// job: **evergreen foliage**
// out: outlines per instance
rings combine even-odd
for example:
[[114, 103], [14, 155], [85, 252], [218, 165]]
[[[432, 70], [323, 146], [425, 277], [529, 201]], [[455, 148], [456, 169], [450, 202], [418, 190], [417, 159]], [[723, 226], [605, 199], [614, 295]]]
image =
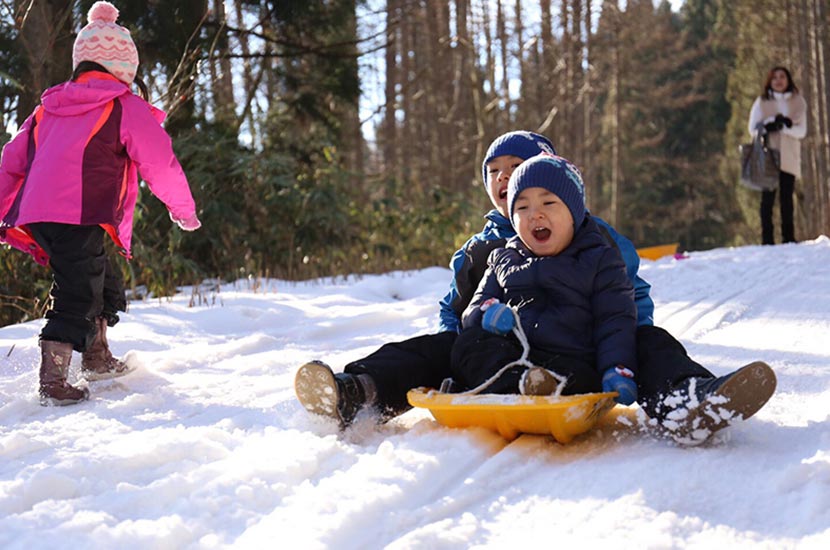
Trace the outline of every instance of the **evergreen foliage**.
[[[135, 215], [133, 261], [118, 261], [135, 293], [162, 296], [204, 279], [268, 276], [294, 279], [445, 265], [453, 251], [483, 224], [481, 217], [490, 206], [480, 183], [480, 158], [489, 141], [506, 130], [530, 129], [550, 136], [560, 153], [576, 161], [585, 176], [589, 207], [641, 246], [679, 241], [687, 249], [758, 242], [757, 195], [737, 187], [737, 145], [745, 140], [748, 111], [770, 65], [788, 64], [809, 100], [816, 134], [805, 139], [805, 181], [798, 184], [801, 238], [811, 238], [830, 227], [827, 194], [826, 112], [827, 12], [822, 0], [687, 0], [677, 13], [665, 1], [637, 0], [507, 2], [486, 0], [263, 0], [158, 2], [146, 0], [117, 0], [121, 22], [130, 28], [142, 58], [139, 73], [151, 89], [151, 100], [170, 113], [165, 124], [192, 187], [204, 228], [186, 235], [172, 224], [163, 205], [142, 186]], [[10, 131], [28, 115], [42, 90], [69, 77], [71, 42], [93, 0], [34, 2], [24, 18], [24, 2], [12, 2], [0, 20], [0, 49], [5, 63], [0, 75], [0, 105]], [[0, 250], [0, 324], [39, 317], [48, 295], [48, 272], [17, 251]], [[358, 107], [360, 98], [373, 112], [368, 121]]]

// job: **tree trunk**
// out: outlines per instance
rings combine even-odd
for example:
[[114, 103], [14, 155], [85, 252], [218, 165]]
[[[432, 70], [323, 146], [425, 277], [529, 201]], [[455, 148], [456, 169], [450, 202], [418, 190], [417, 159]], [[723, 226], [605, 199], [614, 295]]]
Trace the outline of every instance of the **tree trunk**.
[[[483, 85], [477, 85], [474, 94], [474, 107], [476, 111], [477, 136], [475, 148], [476, 152], [475, 156], [476, 162], [483, 158], [490, 139], [488, 121], [493, 119], [490, 115], [494, 107], [498, 94], [496, 90], [494, 40], [491, 28], [490, 4], [489, 0], [482, 0], [481, 5], [485, 56], [485, 66], [483, 72], [485, 80], [489, 85], [489, 93], [485, 95]], [[476, 169], [476, 178], [480, 177], [480, 172]]]
[[519, 120], [520, 125], [525, 126], [520, 122], [527, 117], [527, 106], [528, 102], [525, 96], [526, 89], [525, 87], [528, 80], [524, 48], [524, 32], [521, 0], [516, 0], [515, 5], [515, 26], [514, 30], [517, 44], [515, 57], [518, 63], [519, 71], [519, 91], [517, 101], [518, 106], [517, 110], [521, 117]]
[[581, 28], [582, 22], [582, 0], [572, 0], [571, 17], [570, 49], [569, 54], [569, 75], [568, 84], [572, 107], [569, 120], [570, 127], [565, 132], [570, 148], [571, 160], [578, 166], [582, 166], [586, 160], [582, 146], [583, 142], [582, 129], [582, 102], [584, 102], [583, 91], [583, 45]]
[[[242, 75], [245, 97], [248, 98], [243, 106], [243, 112], [241, 117], [237, 122], [236, 126], [239, 127], [245, 123], [245, 119], [248, 119], [247, 129], [251, 136], [251, 140], [252, 144], [256, 144], [258, 140], [257, 135], [257, 126], [254, 119], [251, 105], [264, 72], [264, 67], [265, 59], [262, 60], [260, 68], [260, 79], [255, 78], [253, 74], [251, 52], [247, 35], [243, 33], [238, 33], [237, 38], [239, 43], [240, 51], [243, 56], [242, 71]], [[234, 2], [235, 14], [237, 25], [241, 27], [245, 17], [242, 3], [238, 0]], [[271, 45], [265, 45], [267, 49]]]
[[619, 42], [620, 38], [619, 25], [620, 14], [617, 1], [613, 0], [610, 4], [613, 10], [611, 58], [612, 58], [611, 79], [609, 94], [612, 105], [612, 110], [611, 177], [610, 185], [611, 189], [610, 222], [612, 226], [617, 227], [619, 223], [618, 213], [619, 201], [619, 187], [622, 176], [621, 172], [620, 129], [621, 102], [620, 97], [620, 64], [621, 60]]
[[540, 43], [537, 49], [540, 51], [539, 72], [535, 77], [537, 84], [537, 98], [538, 102], [537, 111], [540, 123], [535, 127], [541, 130], [541, 121], [545, 121], [551, 107], [550, 103], [551, 89], [550, 85], [552, 72], [554, 68], [554, 54], [555, 48], [552, 31], [551, 0], [540, 0], [541, 22]]
[[[232, 70], [229, 56], [230, 52], [229, 35], [222, 27], [217, 31], [223, 34], [217, 41], [210, 66], [211, 76], [211, 88], [214, 98], [213, 107], [216, 121], [229, 126], [236, 126], [236, 120]], [[224, 22], [226, 18], [223, 0], [213, 0], [213, 10], [217, 22]]]
[[506, 28], [505, 13], [502, 4], [502, 0], [497, 0], [497, 37], [499, 41], [501, 50], [502, 79], [501, 83], [503, 107], [502, 123], [502, 128], [509, 128], [512, 126], [511, 121], [511, 102], [509, 88], [509, 66], [508, 61], [510, 57], [509, 52], [509, 38]]
[[475, 155], [475, 137], [478, 133], [475, 120], [476, 114], [473, 108], [473, 95], [476, 89], [475, 72], [472, 62], [472, 54], [474, 50], [468, 27], [468, 18], [469, 4], [468, 0], [456, 0], [456, 24], [455, 35], [456, 39], [455, 58], [456, 71], [453, 79], [454, 85], [450, 119], [452, 132], [457, 138], [454, 153], [457, 168], [454, 180], [460, 191], [467, 188], [471, 177], [475, 178], [477, 172], [474, 168], [477, 163]]
[[571, 93], [572, 61], [572, 42], [570, 20], [569, 0], [562, 0], [560, 12], [561, 37], [561, 54], [554, 77], [558, 85], [559, 124], [555, 126], [558, 141], [562, 149], [561, 153], [566, 156], [570, 156], [572, 152], [569, 133], [572, 126], [571, 121], [571, 114], [573, 110], [573, 99]]
[[[355, 186], [361, 182], [364, 169], [364, 160], [363, 147], [364, 141], [360, 124], [359, 107], [359, 90], [352, 101], [340, 103], [338, 115], [340, 126], [340, 133], [339, 137], [341, 156], [345, 169], [349, 175], [350, 185]], [[359, 80], [358, 70], [357, 25], [356, 0], [348, 0], [348, 13], [347, 20], [343, 23], [345, 34], [342, 44], [342, 51], [338, 52], [343, 56], [343, 63], [351, 74], [349, 78], [355, 82]]]
[[[412, 88], [416, 87], [414, 83], [410, 86], [415, 77], [413, 63], [410, 55], [415, 41], [413, 34], [415, 30], [414, 16], [411, 11], [407, 10], [402, 14], [400, 34], [402, 38], [400, 52], [401, 60], [400, 83], [402, 88], [401, 99], [401, 105], [404, 118], [402, 126], [400, 145], [403, 151], [405, 144], [418, 144], [417, 130], [412, 110]], [[415, 157], [410, 150], [409, 154], [402, 154], [400, 158], [400, 165], [403, 172], [404, 179], [409, 179], [417, 176], [415, 166]]]
[[593, 149], [593, 133], [592, 122], [593, 98], [592, 79], [594, 74], [591, 35], [593, 26], [591, 2], [587, 1], [585, 7], [585, 63], [586, 67], [583, 84], [582, 95], [582, 105], [583, 109], [582, 116], [583, 127], [582, 134], [582, 150], [583, 154], [582, 167], [586, 187], [587, 203], [590, 208], [594, 203], [595, 171], [593, 166], [596, 156]]
[[399, 54], [403, 59], [403, 53], [400, 46], [402, 42], [399, 8], [399, 0], [387, 0], [386, 21], [385, 76], [385, 99], [384, 116], [379, 137], [379, 146], [382, 153], [384, 169], [389, 174], [400, 180], [401, 174], [398, 153], [397, 117], [398, 103], [398, 86], [402, 86], [396, 60]]
[[[17, 42], [26, 66], [25, 77], [22, 82], [23, 88], [18, 101], [17, 114], [18, 124], [21, 124], [39, 102], [40, 95], [46, 89], [70, 78], [72, 71], [71, 59], [75, 35], [73, 31], [73, 2], [69, 0], [45, 0], [34, 2], [27, 0], [14, 0], [15, 26], [18, 31]], [[86, 24], [86, 12], [82, 23]]]
[[818, 203], [817, 232], [830, 236], [830, 117], [830, 111], [827, 106], [830, 93], [830, 71], [828, 67], [828, 42], [826, 0], [812, 0], [810, 8], [812, 19], [813, 39], [812, 47], [815, 66], [814, 78], [816, 82], [815, 95], [811, 102], [815, 129], [815, 137], [814, 141], [817, 153], [815, 180], [817, 188], [816, 198]]

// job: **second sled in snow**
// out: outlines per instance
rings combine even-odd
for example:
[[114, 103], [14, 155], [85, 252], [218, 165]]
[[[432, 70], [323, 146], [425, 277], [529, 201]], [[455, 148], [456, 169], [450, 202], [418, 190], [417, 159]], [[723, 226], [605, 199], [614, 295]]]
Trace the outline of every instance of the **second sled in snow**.
[[679, 243], [670, 243], [672, 244], [667, 244], [647, 247], [637, 248], [637, 252], [640, 258], [651, 260], [657, 260], [666, 256], [677, 256], [678, 254]]
[[470, 427], [482, 427], [496, 432], [509, 441], [524, 433], [553, 436], [560, 443], [568, 443], [576, 436], [592, 429], [603, 416], [615, 406], [616, 392], [558, 396], [536, 396], [485, 394], [452, 394], [424, 388], [417, 388], [408, 392], [407, 399], [412, 406], [429, 409], [436, 421], [444, 426], [461, 428]]

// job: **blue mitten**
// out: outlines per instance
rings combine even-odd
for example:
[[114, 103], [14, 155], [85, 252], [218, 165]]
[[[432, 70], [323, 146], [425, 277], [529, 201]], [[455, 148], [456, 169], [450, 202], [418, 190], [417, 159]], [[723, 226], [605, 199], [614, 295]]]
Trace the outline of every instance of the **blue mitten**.
[[615, 399], [616, 402], [624, 405], [630, 405], [636, 401], [638, 395], [637, 386], [632, 371], [622, 366], [618, 366], [607, 369], [603, 375], [602, 380], [602, 388], [604, 392], [617, 392], [618, 395]]
[[507, 305], [496, 302], [490, 304], [484, 312], [482, 319], [482, 328], [489, 332], [501, 335], [505, 335], [510, 333], [515, 325], [515, 320], [513, 312]]

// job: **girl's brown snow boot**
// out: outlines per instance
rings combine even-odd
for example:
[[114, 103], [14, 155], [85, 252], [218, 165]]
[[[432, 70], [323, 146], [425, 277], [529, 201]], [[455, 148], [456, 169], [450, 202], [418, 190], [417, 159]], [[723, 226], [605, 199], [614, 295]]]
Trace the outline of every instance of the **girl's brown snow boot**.
[[122, 361], [114, 357], [109, 349], [106, 336], [107, 322], [104, 317], [98, 317], [95, 322], [97, 331], [94, 340], [82, 354], [82, 374], [89, 381], [101, 380], [115, 378], [128, 374], [132, 369]]
[[47, 406], [51, 405], [56, 406], [75, 404], [88, 399], [89, 393], [86, 388], [76, 388], [66, 382], [73, 349], [72, 343], [42, 340], [40, 341], [41, 355], [40, 378], [39, 392], [41, 405]]

